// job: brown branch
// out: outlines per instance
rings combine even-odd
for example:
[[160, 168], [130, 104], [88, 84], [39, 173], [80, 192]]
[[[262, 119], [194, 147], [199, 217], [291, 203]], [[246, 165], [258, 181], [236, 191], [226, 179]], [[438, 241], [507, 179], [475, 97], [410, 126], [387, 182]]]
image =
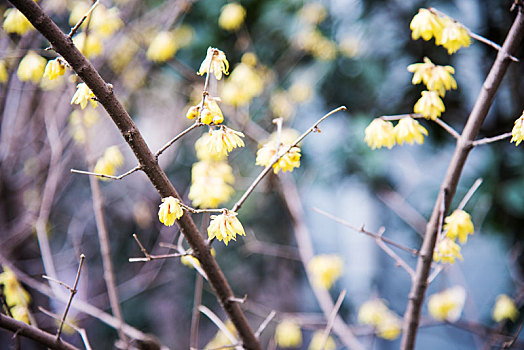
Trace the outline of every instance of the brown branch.
[[157, 160], [160, 155], [175, 142], [188, 133], [194, 129], [203, 125], [205, 125], [204, 124], [197, 121], [189, 127], [181, 132], [168, 142], [161, 148], [154, 155]]
[[483, 138], [475, 141], [473, 142], [473, 146], [476, 146], [483, 145], [491, 143], [502, 140], [508, 138], [512, 136], [512, 132], [508, 132], [497, 136], [487, 138]]
[[67, 342], [61, 341], [57, 342], [54, 335], [46, 332], [35, 327], [9, 317], [4, 315], [0, 313], [0, 328], [4, 328], [13, 332], [17, 335], [26, 337], [32, 339], [41, 344], [51, 349], [62, 350], [81, 350]]
[[[104, 81], [96, 70], [74, 45], [71, 41], [42, 10], [33, 0], [11, 0], [12, 4], [21, 11], [33, 25], [51, 44], [54, 50], [62, 56], [92, 91], [100, 103], [106, 110], [134, 153], [142, 169], [162, 198], [170, 196], [180, 199], [180, 197], [165, 173], [161, 168], [132, 119], [115, 96], [112, 88]], [[209, 278], [210, 283], [222, 306], [237, 329], [242, 340], [244, 348], [259, 350], [261, 347], [243, 312], [238, 304], [230, 301], [229, 298], [233, 296], [233, 292], [222, 271], [213, 257], [207, 244], [200, 234], [194, 222], [189, 214], [185, 213], [177, 222], [203, 269]]]
[[382, 229], [375, 240], [376, 244], [387, 254], [395, 261], [397, 265], [401, 267], [410, 275], [412, 281], [414, 278], [415, 274], [412, 268], [390, 248], [387, 246], [381, 238], [383, 234], [386, 230]]
[[[502, 79], [511, 61], [508, 55], [514, 53], [524, 34], [524, 16], [520, 5], [515, 20], [507, 36], [502, 49], [498, 52], [497, 57], [484, 83], [474, 106], [468, 118], [462, 134], [458, 140], [455, 151], [442, 184], [429, 221], [426, 230], [425, 236], [417, 263], [415, 279], [410, 290], [408, 303], [404, 318], [403, 330], [401, 344], [401, 350], [414, 350], [417, 331], [419, 324], [421, 310], [427, 286], [428, 277], [431, 267], [433, 253], [438, 234], [438, 224], [442, 203], [446, 213], [455, 194], [458, 182], [470, 151], [489, 110]], [[443, 195], [443, 193], [447, 194], [444, 201]]]
[[[80, 336], [83, 342], [86, 349], [87, 350], [92, 350], [85, 329], [81, 328], [78, 327], [73, 324], [66, 321], [64, 321], [64, 324], [74, 329]], [[60, 317], [57, 315], [47, 310], [40, 306], [38, 306], [38, 310], [48, 316], [53, 318], [58, 321], [60, 321]]]

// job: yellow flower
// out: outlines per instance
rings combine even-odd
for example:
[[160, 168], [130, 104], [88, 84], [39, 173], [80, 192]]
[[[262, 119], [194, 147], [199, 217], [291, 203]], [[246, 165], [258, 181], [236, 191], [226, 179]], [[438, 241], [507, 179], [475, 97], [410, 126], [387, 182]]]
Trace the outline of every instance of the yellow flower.
[[199, 70], [196, 74], [203, 75], [206, 73], [214, 73], [217, 80], [219, 80], [222, 78], [222, 74], [228, 75], [229, 63], [224, 53], [220, 50], [215, 48], [209, 47], [207, 51], [206, 57], [202, 63]]
[[[117, 146], [112, 146], [107, 148], [102, 157], [98, 159], [94, 169], [94, 173], [105, 175], [114, 176], [117, 168], [123, 165], [124, 160], [123, 156], [119, 150]], [[109, 181], [109, 179], [103, 177], [99, 177], [100, 179], [105, 181]]]
[[[200, 263], [199, 260], [192, 255], [185, 255], [181, 257], [181, 263], [191, 268], [198, 267], [200, 267]], [[214, 257], [216, 256], [216, 252], [214, 248], [211, 248], [210, 251], [212, 256]]]
[[172, 31], [174, 38], [175, 42], [176, 42], [178, 47], [180, 48], [188, 46], [192, 41], [194, 35], [194, 31], [193, 28], [187, 25], [181, 25]]
[[318, 255], [312, 258], [309, 262], [307, 266], [308, 270], [312, 276], [312, 283], [317, 287], [321, 288], [330, 289], [334, 282], [342, 275], [343, 271], [343, 259], [336, 255], [325, 255]]
[[440, 20], [438, 16], [437, 16], [427, 9], [419, 9], [419, 11], [413, 18], [410, 24], [410, 28], [412, 31], [412, 38], [415, 40], [421, 37], [426, 41], [430, 40], [434, 35], [437, 39], [441, 35], [442, 29], [442, 25]]
[[241, 137], [244, 137], [244, 134], [224, 126], [222, 126], [218, 129], [210, 132], [210, 136], [207, 142], [209, 152], [218, 154], [222, 155], [226, 155], [230, 152], [237, 147], [242, 147], [245, 145]]
[[18, 78], [22, 81], [31, 81], [35, 84], [39, 82], [42, 77], [44, 73], [45, 67], [47, 62], [46, 59], [32, 51], [29, 51], [20, 62], [18, 67], [17, 74]]
[[434, 120], [441, 115], [441, 113], [445, 111], [445, 107], [443, 102], [436, 91], [422, 91], [422, 97], [418, 100], [414, 106], [414, 112], [422, 114], [425, 118]]
[[446, 232], [446, 236], [453, 240], [459, 239], [460, 243], [464, 244], [467, 240], [468, 236], [469, 235], [474, 233], [474, 227], [469, 214], [463, 210], [457, 209], [449, 216], [444, 219], [445, 225], [444, 223], [443, 230], [448, 232]]
[[231, 167], [225, 162], [217, 161], [208, 161], [204, 160], [199, 162], [194, 163], [192, 169], [192, 184], [189, 192], [188, 197], [192, 202], [195, 207], [208, 208], [217, 208], [219, 204], [223, 203], [229, 200], [234, 191], [230, 184], [234, 183], [234, 178]]
[[[108, 10], [103, 4], [99, 4], [92, 13], [90, 22], [88, 27], [90, 28], [99, 35], [104, 38], [110, 37], [119, 29], [123, 26], [123, 23], [119, 16], [119, 11], [117, 7], [113, 7]], [[88, 24], [84, 22], [83, 26]]]
[[290, 118], [295, 113], [295, 107], [292, 99], [290, 95], [285, 91], [275, 91], [271, 97], [270, 102], [270, 107], [272, 112], [274, 116], [279, 117], [286, 119]]
[[496, 322], [500, 322], [505, 319], [509, 319], [515, 322], [518, 317], [519, 313], [517, 308], [513, 299], [506, 295], [502, 294], [497, 297], [495, 305], [493, 309], [492, 316]]
[[104, 154], [104, 158], [115, 167], [119, 167], [123, 165], [124, 163], [124, 158], [118, 147], [119, 146], [111, 146], [106, 149], [106, 150]]
[[428, 57], [424, 57], [424, 63], [415, 63], [408, 66], [407, 69], [408, 71], [413, 73], [412, 84], [415, 85], [421, 83], [427, 84], [432, 74], [432, 70], [435, 66]]
[[119, 39], [118, 43], [114, 48], [114, 52], [117, 53], [110, 56], [109, 59], [109, 63], [113, 71], [117, 73], [121, 73], [131, 62], [136, 55], [139, 49], [139, 46], [131, 36], [124, 36]]
[[379, 299], [374, 299], [366, 302], [360, 307], [358, 314], [358, 321], [363, 324], [372, 325], [376, 330], [377, 336], [385, 339], [392, 340], [396, 339], [400, 334], [402, 325], [399, 317], [387, 307], [383, 300]]
[[211, 221], [209, 226], [207, 230], [209, 239], [212, 239], [216, 237], [219, 241], [223, 241], [227, 247], [229, 240], [236, 240], [236, 234], [240, 235], [245, 236], [245, 232], [243, 227], [237, 217], [236, 218], [237, 213], [229, 211], [226, 209], [224, 209], [223, 214], [211, 216]]
[[292, 99], [296, 102], [298, 103], [302, 103], [306, 102], [310, 100], [313, 94], [313, 90], [311, 86], [308, 82], [302, 81], [301, 82], [297, 82], [291, 85], [289, 89], [289, 94]]
[[196, 156], [199, 160], [214, 161], [221, 161], [227, 159], [227, 154], [219, 153], [209, 152], [208, 144], [210, 136], [209, 132], [205, 132], [195, 143]]
[[[116, 172], [116, 170], [113, 164], [109, 162], [103, 157], [102, 157], [97, 160], [93, 172], [99, 174], [103, 175], [114, 176]], [[109, 181], [109, 179], [102, 177], [97, 177], [101, 180], [105, 181]]]
[[366, 127], [365, 132], [365, 138], [364, 140], [372, 150], [386, 146], [389, 150], [394, 146], [396, 141], [396, 137], [393, 125], [390, 121], [387, 121], [380, 118], [376, 118]]
[[[219, 330], [214, 337], [204, 348], [206, 350], [214, 350], [222, 348], [230, 348], [233, 343], [221, 330]], [[236, 338], [238, 335], [235, 327], [229, 319], [225, 324], [226, 327], [232, 335]]]
[[160, 222], [167, 226], [172, 226], [179, 218], [183, 216], [183, 212], [179, 199], [170, 196], [162, 199], [162, 203], [159, 207], [158, 215]]
[[408, 71], [413, 72], [412, 84], [418, 84], [422, 82], [427, 86], [428, 90], [438, 92], [440, 96], [444, 97], [446, 90], [455, 89], [457, 88], [457, 84], [452, 75], [456, 72], [452, 66], [444, 66], [434, 65], [426, 56], [424, 59], [424, 63], [416, 63], [408, 66]]
[[16, 8], [10, 8], [5, 11], [4, 16], [5, 18], [2, 26], [5, 32], [9, 34], [14, 33], [21, 35], [25, 34], [27, 31], [34, 30], [34, 28], [27, 18]]
[[95, 96], [94, 94], [85, 83], [80, 83], [77, 85], [77, 89], [71, 101], [71, 104], [79, 104], [83, 110], [87, 106], [88, 100], [95, 109], [97, 106], [97, 102], [94, 98]]
[[[200, 115], [200, 121], [203, 123], [208, 125], [213, 123], [213, 124], [217, 125], [223, 122], [224, 118], [221, 110], [217, 103], [217, 99], [210, 96], [207, 96], [204, 102], [203, 109]], [[197, 104], [199, 105], [192, 106], [187, 110], [186, 117], [189, 119], [193, 119], [198, 117], [199, 115], [201, 103]]]
[[327, 38], [317, 29], [308, 29], [310, 30], [301, 31], [295, 39], [295, 45], [299, 48], [312, 54], [316, 58], [322, 60], [328, 61], [333, 60], [336, 56], [337, 52], [337, 48], [335, 43], [331, 40]]
[[165, 31], [157, 34], [152, 41], [147, 51], [146, 56], [149, 60], [157, 62], [164, 62], [172, 58], [175, 54], [178, 48], [175, 42], [173, 34], [170, 32]]
[[327, 10], [321, 3], [317, 2], [311, 2], [313, 3], [308, 3], [303, 6], [300, 10], [298, 14], [301, 20], [307, 23], [312, 24], [318, 24], [322, 22], [326, 18], [327, 14]]
[[452, 54], [462, 47], [468, 47], [470, 44], [470, 37], [466, 29], [459, 23], [447, 17], [441, 19], [441, 21], [443, 24], [443, 28], [441, 36], [437, 38], [436, 43], [437, 45], [441, 45], [448, 50], [448, 54]]
[[290, 319], [285, 319], [277, 325], [275, 332], [275, 340], [277, 344], [280, 348], [296, 348], [302, 346], [302, 333], [299, 325], [294, 321]]
[[5, 60], [0, 60], [0, 83], [4, 83], [8, 81], [9, 75], [7, 70], [7, 66]]
[[433, 259], [435, 262], [439, 262], [453, 264], [455, 263], [455, 259], [464, 260], [460, 252], [461, 251], [461, 247], [451, 239], [447, 237], [445, 237], [438, 243], [433, 255]]
[[86, 34], [87, 33], [83, 32], [76, 35], [72, 38], [74, 44], [80, 52], [84, 54], [86, 58], [90, 58], [95, 57], [103, 53], [103, 46], [100, 37], [95, 33], [89, 33], [86, 41]]
[[516, 142], [515, 146], [518, 146], [524, 139], [524, 110], [522, 116], [517, 119], [514, 124], [514, 126], [512, 130], [512, 138], [510, 142]]
[[44, 75], [42, 76], [50, 78], [48, 79], [50, 80], [54, 80], [61, 76], [65, 74], [65, 66], [59, 58], [52, 60], [48, 61], [48, 62], [45, 68]]
[[[264, 88], [264, 79], [255, 66], [257, 57], [250, 53], [245, 53], [242, 58], [242, 62], [235, 67], [224, 85], [222, 92], [222, 99], [227, 103], [235, 106], [244, 105], [250, 102], [255, 97], [261, 94]], [[254, 62], [248, 62], [254, 60]]]
[[328, 336], [324, 346], [322, 346], [323, 344], [324, 336], [323, 331], [315, 331], [315, 332], [312, 337], [311, 341], [309, 345], [308, 350], [336, 350], [336, 344], [332, 337]]
[[5, 297], [7, 305], [10, 307], [17, 306], [15, 305], [27, 306], [31, 300], [30, 294], [25, 290], [19, 282], [12, 270], [6, 266], [2, 266], [4, 271], [0, 274], [0, 285], [3, 285], [3, 293]]
[[424, 135], [428, 136], [428, 131], [416, 120], [410, 117], [406, 117], [399, 120], [398, 124], [394, 128], [396, 138], [396, 142], [401, 145], [406, 142], [412, 145], [414, 141], [421, 145], [424, 141]]
[[439, 321], [445, 321], [454, 322], [459, 319], [465, 302], [466, 292], [464, 288], [460, 286], [456, 286], [451, 288], [430, 296], [428, 302], [428, 309], [432, 317]]
[[[301, 158], [300, 147], [293, 147], [276, 162], [273, 166], [273, 170], [276, 175], [280, 169], [284, 172], [289, 171], [293, 171], [294, 168], [300, 167], [300, 156]], [[287, 146], [283, 145], [279, 149], [277, 141], [270, 140], [263, 145], [257, 152], [256, 165], [265, 166], [263, 167], [270, 165], [275, 159], [278, 150], [281, 150]]]
[[219, 26], [224, 29], [230, 31], [235, 31], [239, 29], [243, 22], [245, 18], [246, 14], [246, 10], [240, 4], [236, 3], [230, 3], [223, 6], [218, 21]]
[[402, 328], [402, 321], [398, 316], [391, 312], [388, 312], [382, 321], [376, 325], [376, 332], [377, 336], [388, 340], [392, 340], [396, 339], [400, 335]]
[[16, 305], [9, 309], [12, 315], [15, 320], [21, 321], [27, 324], [30, 324], [29, 313], [27, 306], [21, 305]]

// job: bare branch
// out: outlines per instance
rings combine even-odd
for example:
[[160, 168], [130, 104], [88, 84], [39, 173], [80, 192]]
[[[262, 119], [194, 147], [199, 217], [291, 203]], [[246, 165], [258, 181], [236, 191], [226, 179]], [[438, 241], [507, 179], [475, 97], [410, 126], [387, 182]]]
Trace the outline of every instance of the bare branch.
[[512, 132], [508, 132], [497, 136], [486, 138], [481, 139], [474, 141], [473, 142], [473, 146], [476, 146], [483, 145], [495, 142], [506, 139], [512, 136]]
[[168, 142], [155, 153], [154, 156], [156, 159], [168, 148], [175, 142], [191, 131], [196, 128], [204, 125], [204, 124], [197, 121], [189, 127], [177, 135], [172, 139]]
[[433, 121], [440, 126], [446, 131], [450, 134], [456, 139], [458, 140], [460, 138], [460, 134], [454, 129], [446, 123], [441, 119], [439, 118], [435, 118], [437, 119], [431, 120]]
[[463, 210], [466, 205], [473, 195], [478, 188], [479, 188], [483, 181], [482, 178], [478, 178], [471, 187], [463, 198], [461, 202], [459, 204], [457, 208], [458, 209]]
[[343, 289], [339, 295], [329, 318], [325, 329], [323, 333], [323, 337], [321, 342], [319, 343], [321, 344], [320, 349], [324, 349], [325, 346], [334, 323], [339, 309], [340, 309], [341, 305], [346, 294], [346, 289]]
[[77, 31], [87, 18], [93, 11], [99, 3], [99, 0], [95, 0], [97, 1], [94, 1], [91, 7], [75, 25], [70, 31], [69, 35], [68, 33], [68, 38], [72, 38], [72, 37]]
[[198, 346], [198, 340], [200, 313], [198, 308], [201, 304], [202, 300], [203, 280], [202, 276], [198, 273], [195, 278], [195, 289], [194, 294], [192, 315], [190, 333], [190, 349], [196, 349]]
[[60, 285], [61, 286], [62, 286], [70, 291], [73, 289], [72, 287], [67, 284], [63, 282], [53, 278], [46, 275], [42, 275], [42, 279], [43, 278], [47, 280], [51, 281]]
[[74, 296], [77, 292], [77, 287], [79, 280], [82, 267], [85, 259], [85, 255], [81, 253], [80, 258], [80, 260], [75, 280], [73, 286], [70, 290], [70, 296], [67, 303], [61, 320], [58, 329], [56, 337], [56, 341], [60, 343], [60, 336], [62, 331], [63, 325], [65, 321]]
[[272, 310], [269, 314], [260, 325], [255, 334], [256, 337], [259, 338], [261, 334], [265, 329], [270, 322], [276, 315], [276, 311]]
[[413, 279], [415, 275], [415, 273], [411, 267], [390, 248], [385, 244], [381, 238], [385, 230], [381, 229], [380, 233], [378, 234], [376, 239], [375, 240], [377, 245], [396, 262], [396, 264], [404, 269], [410, 276], [413, 281]]
[[240, 199], [236, 202], [231, 211], [236, 212], [238, 211], [244, 202], [253, 191], [263, 178], [269, 173], [273, 166], [275, 164], [286, 154], [294, 147], [298, 145], [306, 136], [313, 132], [318, 130], [318, 125], [324, 120], [335, 113], [346, 110], [348, 109], [344, 106], [341, 106], [331, 111], [325, 115], [316, 122], [305, 132], [300, 136], [290, 145], [284, 148], [284, 150], [277, 154], [271, 163], [267, 166], [262, 171], [244, 193]]
[[232, 343], [232, 344], [236, 344], [239, 342], [236, 338], [229, 330], [216, 314], [211, 311], [210, 309], [203, 305], [200, 305], [198, 308], [200, 312], [207, 316]]
[[417, 255], [420, 253], [415, 249], [409, 248], [402, 245], [396, 242], [384, 237], [381, 235], [373, 233], [364, 229], [364, 226], [358, 228], [337, 217], [334, 216], [320, 209], [314, 207], [312, 209], [320, 214], [325, 216], [355, 231], [362, 233], [371, 237], [375, 239], [375, 240], [379, 240], [391, 245], [395, 247], [410, 253], [413, 255]]
[[[77, 326], [72, 323], [65, 321], [63, 323], [75, 330], [80, 336], [83, 342], [86, 349], [87, 350], [92, 350], [85, 329], [77, 327]], [[40, 311], [46, 315], [53, 318], [58, 321], [60, 321], [60, 317], [56, 314], [53, 313], [48, 310], [47, 310], [40, 306], [38, 306], [39, 311]]]
[[141, 166], [139, 165], [134, 168], [118, 176], [115, 176], [97, 173], [92, 172], [73, 169], [69, 170], [73, 173], [81, 174], [105, 178], [116, 180], [120, 180], [129, 175], [139, 170], [141, 170]]

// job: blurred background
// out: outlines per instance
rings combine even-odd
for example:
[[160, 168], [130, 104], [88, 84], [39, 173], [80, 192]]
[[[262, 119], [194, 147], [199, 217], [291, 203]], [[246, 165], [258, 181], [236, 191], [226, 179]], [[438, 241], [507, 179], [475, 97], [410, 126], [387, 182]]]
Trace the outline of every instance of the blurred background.
[[[232, 152], [228, 160], [235, 178], [234, 191], [219, 207], [231, 207], [263, 168], [254, 165], [258, 147], [275, 129], [272, 119], [282, 117], [284, 127], [304, 131], [331, 109], [345, 104], [349, 110], [333, 115], [320, 125], [321, 133], [313, 133], [302, 142], [301, 167], [289, 173], [267, 176], [237, 214], [248, 234], [227, 246], [215, 241], [217, 259], [238, 297], [249, 296], [244, 308], [255, 329], [272, 309], [278, 314], [261, 336], [264, 348], [273, 348], [275, 326], [287, 314], [302, 320], [303, 349], [307, 349], [313, 332], [326, 326], [298, 255], [286, 189], [296, 186], [308, 234], [315, 254], [337, 254], [344, 259], [344, 274], [329, 291], [334, 300], [344, 288], [348, 291], [339, 313], [369, 349], [397, 349], [401, 341], [377, 338], [372, 329], [357, 322], [358, 307], [371, 298], [383, 298], [394, 313], [403, 316], [410, 287], [409, 276], [369, 238], [318, 213], [314, 207], [376, 233], [383, 226], [387, 237], [417, 250], [453, 151], [455, 140], [434, 122], [420, 121], [430, 132], [423, 145], [371, 150], [364, 141], [364, 129], [376, 116], [411, 113], [422, 88], [411, 84], [412, 74], [405, 68], [428, 57], [436, 64], [454, 66], [458, 89], [445, 94], [442, 120], [461, 131], [497, 53], [493, 48], [476, 41], [452, 55], [432, 41], [412, 40], [409, 23], [420, 7], [432, 6], [493, 42], [502, 44], [515, 15], [509, 11], [512, 1], [422, 1], [338, 0], [311, 2], [294, 0], [240, 1], [246, 15], [239, 21], [233, 14], [219, 22], [226, 1], [169, 1], [103, 0], [79, 33], [89, 33], [83, 50], [128, 110], [153, 152], [193, 123], [185, 117], [187, 109], [200, 101], [205, 79], [196, 73], [210, 45], [227, 53], [231, 74], [222, 80], [211, 79], [210, 95], [220, 97], [226, 125], [246, 134], [246, 147]], [[110, 146], [117, 146], [125, 160], [113, 175], [121, 174], [136, 166], [136, 159], [102, 107], [81, 109], [70, 103], [78, 80], [69, 70], [58, 80], [23, 81], [16, 71], [29, 49], [49, 60], [56, 57], [39, 32], [11, 33], [0, 31], [0, 53], [7, 75], [0, 85], [0, 238], [2, 259], [39, 282], [44, 271], [37, 233], [47, 237], [59, 280], [72, 284], [81, 252], [87, 256], [76, 297], [109, 312], [109, 307], [88, 175], [70, 173], [70, 169], [89, 170]], [[524, 152], [507, 140], [475, 148], [470, 155], [451, 208], [455, 208], [478, 177], [484, 180], [467, 205], [476, 230], [462, 249], [463, 260], [445, 268], [429, 286], [428, 295], [459, 284], [468, 291], [461, 319], [454, 324], [433, 321], [424, 305], [416, 347], [423, 349], [489, 349], [493, 341], [485, 327], [513, 335], [522, 319], [496, 324], [490, 316], [497, 295], [504, 293], [523, 303]], [[144, 174], [137, 172], [119, 181], [100, 181], [119, 298], [125, 322], [155, 337], [170, 349], [188, 349], [197, 272], [176, 259], [131, 263], [127, 259], [143, 256], [132, 236], [134, 232], [152, 255], [172, 252], [158, 244], [178, 242], [177, 228], [164, 226], [156, 219], [160, 199]], [[479, 136], [490, 137], [510, 131], [524, 106], [523, 64], [511, 64]], [[191, 169], [197, 158], [193, 144], [208, 128], [199, 128], [181, 139], [160, 156], [160, 164], [186, 202], [190, 204]], [[66, 34], [91, 5], [90, 1], [43, 0], [39, 2]], [[117, 331], [73, 308], [68, 316], [87, 333], [93, 349], [110, 349], [118, 337]], [[65, 305], [23, 284], [31, 295], [30, 312], [40, 328], [54, 332], [55, 321], [38, 310], [39, 305], [60, 315]], [[217, 332], [216, 325], [201, 315], [197, 348], [204, 348]], [[225, 316], [209, 286], [204, 282], [202, 302], [224, 320]], [[148, 52], [159, 32], [168, 32], [175, 45], [160, 44], [164, 57]], [[10, 333], [0, 331], [0, 348], [10, 348]], [[417, 259], [399, 250], [398, 254], [414, 268]], [[65, 334], [67, 340], [82, 347], [78, 334]], [[38, 345], [22, 339], [23, 349], [37, 349]], [[2, 2], [0, 10], [5, 13], [12, 5]], [[515, 56], [523, 58], [523, 45]], [[199, 225], [204, 216], [193, 215]], [[345, 348], [335, 335], [338, 348]]]

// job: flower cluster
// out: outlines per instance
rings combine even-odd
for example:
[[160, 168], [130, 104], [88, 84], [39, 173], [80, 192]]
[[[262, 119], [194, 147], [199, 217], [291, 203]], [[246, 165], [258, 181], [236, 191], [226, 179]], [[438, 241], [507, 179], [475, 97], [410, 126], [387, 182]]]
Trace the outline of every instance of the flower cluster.
[[330, 61], [336, 58], [337, 52], [337, 47], [335, 42], [323, 35], [318, 26], [327, 17], [327, 12], [324, 6], [318, 2], [313, 2], [311, 3], [306, 3], [299, 11], [299, 18], [303, 27], [299, 32], [295, 39], [295, 45], [300, 49], [309, 53], [314, 57], [320, 60]]
[[17, 73], [18, 78], [22, 81], [30, 81], [36, 84], [39, 83], [44, 73], [47, 62], [45, 58], [39, 55], [33, 51], [29, 51], [22, 59], [19, 64], [18, 68]]
[[19, 35], [23, 35], [29, 31], [34, 30], [34, 28], [27, 18], [16, 8], [10, 8], [4, 11], [4, 16], [5, 18], [2, 27], [5, 32], [9, 34], [14, 33]]
[[237, 217], [237, 213], [229, 211], [226, 209], [224, 209], [223, 213], [219, 215], [215, 215], [211, 216], [211, 221], [209, 226], [207, 230], [209, 239], [212, 239], [216, 237], [219, 241], [223, 241], [226, 247], [231, 239], [236, 241], [236, 235], [240, 235], [245, 236], [245, 232], [243, 227]]
[[413, 18], [410, 24], [410, 28], [412, 31], [412, 38], [415, 40], [421, 37], [427, 41], [434, 37], [436, 45], [440, 45], [447, 49], [448, 54], [452, 54], [462, 47], [468, 47], [470, 44], [470, 37], [467, 30], [464, 26], [450, 18], [440, 14], [436, 14], [434, 11], [426, 9], [419, 9], [419, 11]]
[[443, 102], [436, 91], [422, 91], [421, 93], [422, 97], [415, 103], [414, 108], [414, 112], [420, 114], [426, 118], [434, 120], [438, 118], [445, 110], [445, 107]]
[[416, 85], [421, 83], [425, 84], [428, 90], [438, 92], [441, 97], [444, 97], [447, 90], [456, 89], [458, 85], [452, 75], [456, 72], [452, 66], [445, 66], [435, 65], [428, 57], [424, 57], [424, 63], [415, 63], [408, 66], [408, 71], [413, 73], [412, 84]]
[[172, 58], [175, 54], [178, 48], [175, 41], [174, 36], [171, 32], [164, 31], [158, 33], [153, 39], [146, 53], [146, 57], [150, 60], [156, 62], [164, 62]]
[[243, 55], [241, 61], [232, 71], [229, 77], [225, 82], [222, 93], [223, 102], [235, 106], [245, 105], [251, 102], [251, 100], [263, 92], [265, 82], [264, 69], [263, 67], [257, 67], [257, 58], [255, 54], [249, 52]]
[[202, 61], [199, 71], [196, 73], [200, 75], [215, 73], [214, 74], [217, 80], [221, 79], [223, 74], [228, 75], [229, 63], [224, 53], [224, 52], [215, 48], [209, 47], [207, 51], [206, 57], [203, 62]]
[[519, 313], [517, 308], [513, 299], [506, 295], [502, 294], [497, 297], [496, 302], [493, 309], [492, 316], [496, 322], [500, 322], [507, 319], [512, 320], [514, 323], [518, 317]]
[[[106, 149], [103, 156], [97, 160], [96, 164], [94, 168], [94, 172], [98, 174], [105, 175], [113, 176], [116, 174], [116, 170], [123, 165], [124, 161], [123, 156], [117, 146], [111, 146]], [[109, 180], [106, 178], [100, 177], [100, 179], [105, 180]]]
[[194, 119], [200, 117], [200, 122], [208, 125], [212, 124], [217, 125], [223, 122], [224, 118], [221, 110], [217, 103], [218, 98], [214, 98], [207, 95], [203, 103], [203, 109], [201, 101], [198, 105], [191, 106], [186, 113], [186, 117], [189, 119]]
[[244, 143], [241, 137], [245, 137], [243, 133], [239, 132], [222, 125], [216, 130], [210, 131], [207, 139], [208, 151], [212, 154], [219, 156], [226, 156], [235, 148], [240, 147], [244, 147]]
[[460, 245], [455, 242], [457, 239], [462, 244], [466, 243], [468, 235], [474, 234], [474, 227], [469, 214], [463, 210], [457, 209], [450, 215], [445, 218], [444, 221], [443, 231], [445, 235], [437, 244], [433, 257], [434, 261], [453, 264], [456, 259], [462, 260], [461, 249]]
[[162, 199], [162, 203], [159, 207], [158, 215], [160, 222], [167, 226], [172, 226], [179, 218], [183, 216], [183, 210], [180, 204], [180, 200], [171, 196]]
[[343, 259], [336, 255], [324, 255], [318, 255], [312, 258], [308, 263], [307, 267], [309, 272], [311, 273], [313, 286], [314, 285], [319, 288], [330, 289], [336, 280], [342, 275], [343, 271]]
[[29, 293], [23, 288], [12, 271], [7, 267], [3, 265], [3, 271], [0, 275], [0, 284], [2, 287], [2, 292], [5, 297], [5, 300], [11, 314], [17, 320], [30, 324], [29, 313], [28, 307], [31, 300]]
[[432, 317], [439, 321], [455, 322], [459, 319], [463, 309], [466, 297], [466, 292], [464, 288], [460, 286], [455, 286], [455, 287], [448, 289], [436, 294], [431, 295], [428, 300], [428, 310]]
[[299, 325], [294, 320], [290, 319], [285, 319], [277, 325], [275, 332], [275, 340], [277, 344], [280, 348], [299, 348], [302, 344], [302, 333]]
[[421, 145], [424, 141], [424, 135], [428, 135], [427, 130], [416, 120], [410, 117], [405, 117], [400, 119], [395, 127], [392, 122], [379, 118], [374, 119], [365, 130], [365, 141], [371, 149], [375, 149], [383, 147], [390, 149], [396, 144], [402, 145], [404, 142], [411, 144], [415, 142]]
[[373, 326], [375, 328], [377, 336], [385, 339], [392, 340], [396, 339], [400, 335], [402, 324], [401, 319], [394, 312], [389, 309], [383, 300], [379, 299], [373, 299], [364, 303], [360, 308], [358, 314], [358, 319], [360, 323]]
[[54, 80], [58, 78], [59, 76], [63, 76], [65, 73], [65, 66], [62, 61], [61, 59], [57, 58], [58, 59], [51, 60], [47, 62], [43, 76], [49, 78], [49, 80]]
[[515, 122], [512, 131], [512, 138], [510, 142], [515, 142], [515, 146], [518, 146], [524, 139], [524, 110], [522, 114]]
[[280, 135], [280, 140], [278, 133], [273, 133], [268, 140], [264, 142], [257, 152], [256, 165], [265, 166], [263, 167], [269, 166], [279, 156], [281, 157], [272, 165], [275, 175], [281, 170], [284, 172], [289, 171], [293, 171], [294, 168], [300, 167], [301, 149], [297, 146], [291, 147], [288, 152], [282, 155], [280, 153], [284, 149], [292, 145], [298, 136], [298, 133], [291, 129], [283, 129]]

